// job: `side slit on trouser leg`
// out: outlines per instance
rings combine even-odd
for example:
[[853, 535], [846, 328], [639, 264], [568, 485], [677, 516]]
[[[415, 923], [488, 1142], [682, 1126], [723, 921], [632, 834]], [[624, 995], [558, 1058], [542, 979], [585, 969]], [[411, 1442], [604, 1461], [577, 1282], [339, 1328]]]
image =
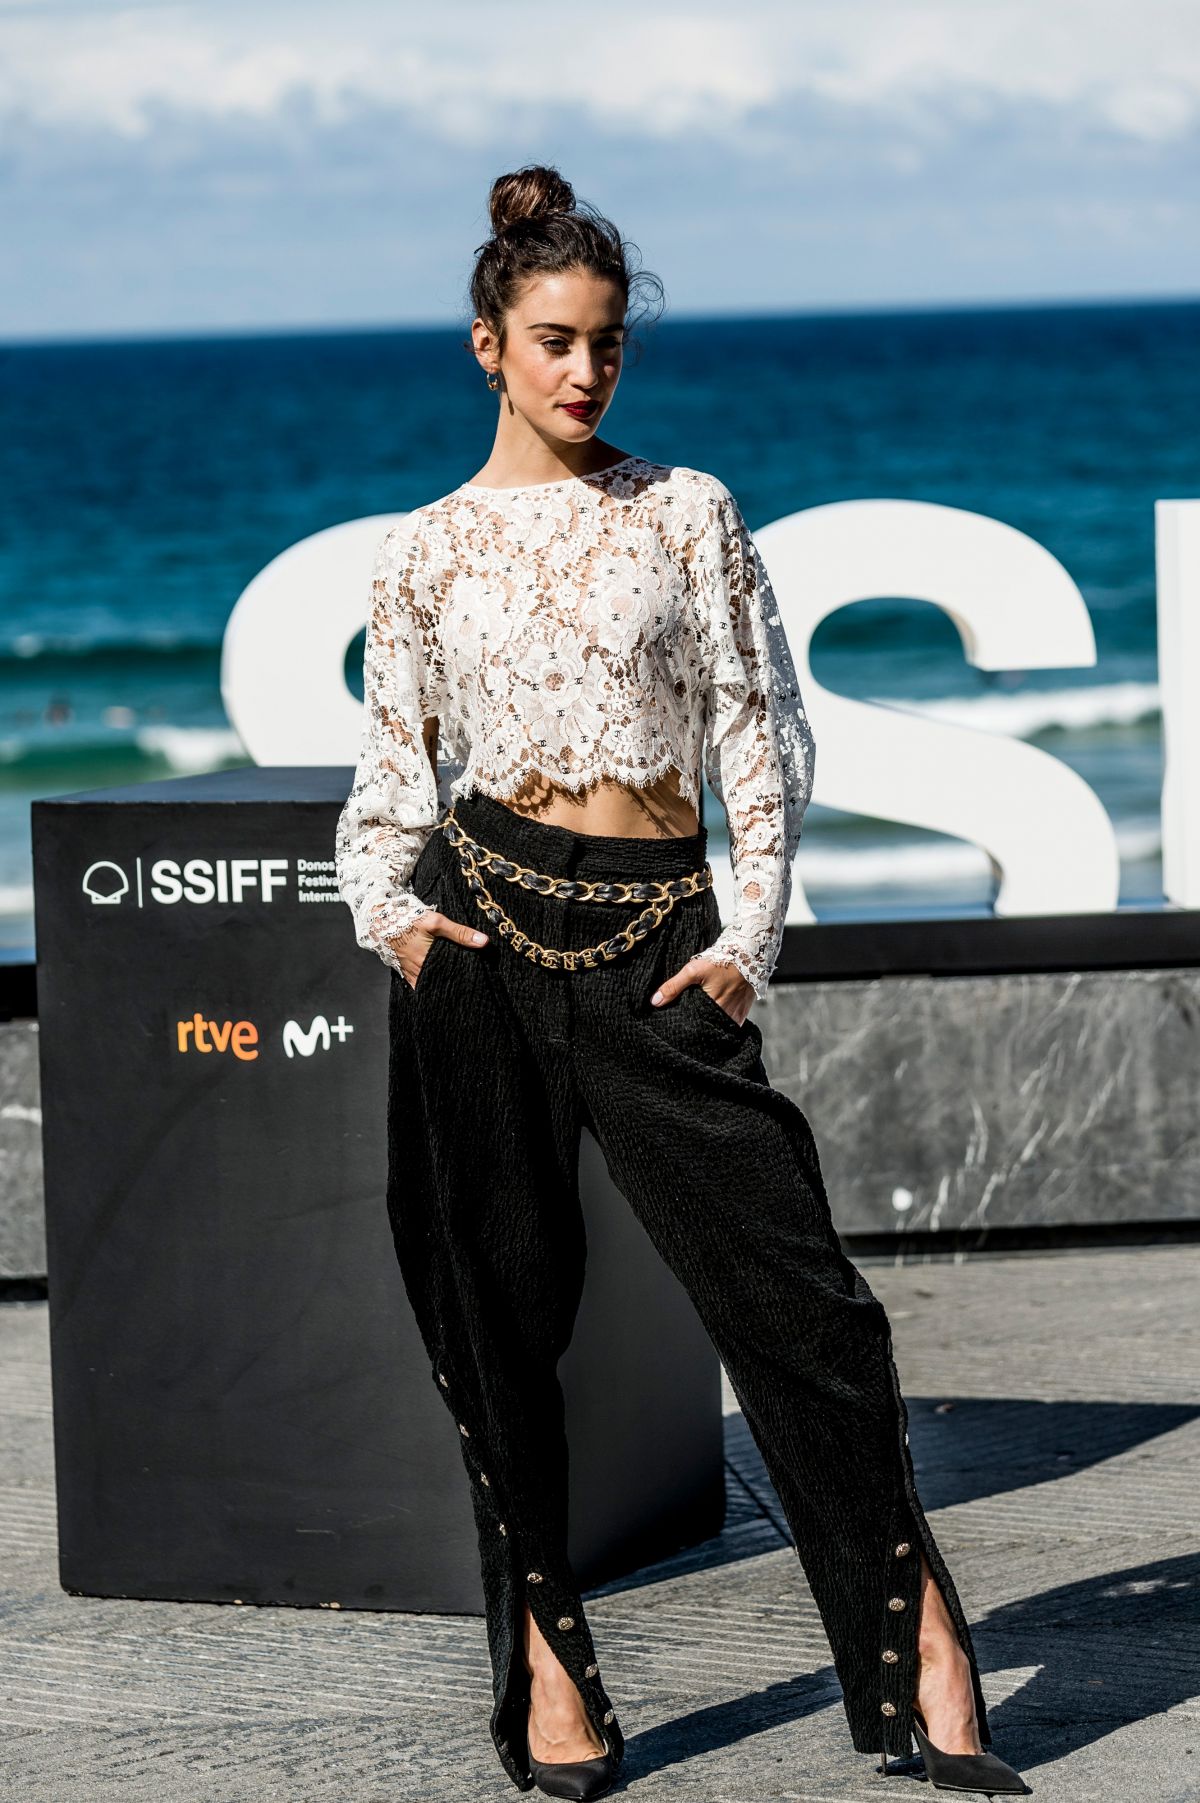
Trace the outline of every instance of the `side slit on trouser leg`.
[[530, 1768], [527, 1733], [530, 1676], [523, 1657], [523, 1622], [524, 1606], [513, 1563], [510, 1558], [510, 1601], [509, 1616], [511, 1639], [503, 1688], [492, 1712], [489, 1729], [498, 1752], [510, 1775], [521, 1789], [531, 1788], [534, 1782]]
[[[534, 1783], [529, 1762], [527, 1728], [531, 1679], [524, 1657], [524, 1607], [527, 1602], [544, 1639], [576, 1686], [583, 1706], [604, 1747], [619, 1763], [624, 1753], [624, 1737], [601, 1679], [596, 1654], [581, 1597], [563, 1547], [555, 1561], [559, 1573], [529, 1565], [528, 1545], [513, 1498], [505, 1495], [494, 1473], [500, 1462], [491, 1458], [481, 1443], [480, 1431], [461, 1418], [458, 1422], [477, 1528], [495, 1698], [489, 1728], [498, 1757], [516, 1787], [527, 1791]], [[448, 1355], [434, 1366], [434, 1377], [452, 1415], [462, 1412], [458, 1381], [447, 1375]], [[494, 1470], [488, 1472], [477, 1461], [487, 1457]]]
[[[928, 1522], [918, 1493], [909, 1443], [907, 1409], [894, 1356], [890, 1323], [884, 1349], [891, 1385], [899, 1454], [902, 1488], [893, 1508], [893, 1526], [897, 1535], [891, 1549], [893, 1559], [910, 1559], [920, 1546], [969, 1666], [980, 1745], [986, 1749], [992, 1740], [972, 1636], [953, 1581]], [[883, 1667], [903, 1674], [903, 1692], [895, 1697], [893, 1712], [883, 1708], [884, 1731], [881, 1737], [884, 1770], [888, 1753], [904, 1756], [911, 1750], [912, 1707], [916, 1688], [916, 1650], [921, 1592], [920, 1556], [913, 1559], [916, 1570], [912, 1623], [907, 1639], [908, 1659], [888, 1660], [887, 1649], [891, 1646], [885, 1615]]]
[[[602, 1683], [589, 1624], [564, 1544], [556, 1547], [554, 1560], [528, 1552], [535, 1540], [522, 1525], [521, 1510], [499, 1475], [503, 1462], [487, 1448], [474, 1406], [462, 1400], [466, 1389], [449, 1354], [444, 1352], [434, 1363], [433, 1376], [459, 1430], [461, 1453], [467, 1470], [478, 1538], [495, 1701], [488, 1727], [500, 1761], [518, 1789], [528, 1790], [534, 1782], [530, 1768], [527, 1730], [531, 1679], [524, 1657], [524, 1607], [527, 1602], [545, 1641], [575, 1684], [584, 1709], [603, 1745], [620, 1762], [625, 1743], [614, 1709]], [[540, 1565], [530, 1564], [531, 1557], [540, 1557]]]

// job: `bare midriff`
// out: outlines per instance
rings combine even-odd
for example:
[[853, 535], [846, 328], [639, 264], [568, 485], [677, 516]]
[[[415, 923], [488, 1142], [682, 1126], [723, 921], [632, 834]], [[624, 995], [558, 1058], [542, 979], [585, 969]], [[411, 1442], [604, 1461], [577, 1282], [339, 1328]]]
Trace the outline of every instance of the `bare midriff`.
[[[672, 766], [661, 779], [643, 787], [622, 783], [617, 779], [603, 776], [583, 791], [575, 792], [534, 771], [512, 795], [505, 797], [504, 804], [519, 813], [548, 824], [566, 827], [578, 832], [621, 837], [677, 837], [695, 834], [699, 829], [699, 819], [693, 804], [679, 793], [680, 770]], [[426, 750], [436, 775], [439, 722], [432, 717], [424, 723], [423, 733]]]
[[700, 826], [694, 805], [679, 793], [679, 771], [673, 768], [661, 778], [643, 788], [603, 776], [582, 792], [573, 792], [536, 772], [512, 795], [505, 798], [506, 807], [544, 823], [564, 827], [580, 833], [628, 837], [678, 837], [696, 833]]

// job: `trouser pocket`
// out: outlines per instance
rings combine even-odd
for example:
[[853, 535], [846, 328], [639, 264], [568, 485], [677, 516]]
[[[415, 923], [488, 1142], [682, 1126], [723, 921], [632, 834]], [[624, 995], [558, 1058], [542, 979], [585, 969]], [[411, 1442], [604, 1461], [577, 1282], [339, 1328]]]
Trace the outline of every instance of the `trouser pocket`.
[[690, 993], [699, 997], [699, 1004], [705, 1014], [713, 1017], [714, 1021], [735, 1036], [740, 1037], [744, 1035], [749, 1018], [741, 1022], [736, 1021], [727, 1011], [722, 1004], [699, 983], [691, 986]]

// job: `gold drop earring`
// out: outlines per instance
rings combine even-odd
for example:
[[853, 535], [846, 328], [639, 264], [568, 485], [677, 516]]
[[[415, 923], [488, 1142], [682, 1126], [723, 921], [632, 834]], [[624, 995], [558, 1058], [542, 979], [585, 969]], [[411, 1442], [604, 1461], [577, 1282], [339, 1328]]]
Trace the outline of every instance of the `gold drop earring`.
[[498, 390], [499, 386], [499, 377], [498, 372], [488, 372], [486, 378], [488, 388], [494, 392]]

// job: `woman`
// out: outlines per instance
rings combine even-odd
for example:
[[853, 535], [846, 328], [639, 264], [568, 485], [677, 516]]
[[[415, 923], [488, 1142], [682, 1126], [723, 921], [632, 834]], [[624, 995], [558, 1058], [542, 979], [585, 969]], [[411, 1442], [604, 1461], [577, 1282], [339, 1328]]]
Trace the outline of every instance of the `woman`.
[[[715, 476], [621, 452], [595, 435], [617, 388], [634, 274], [621, 236], [552, 170], [534, 165], [496, 180], [490, 198], [493, 234], [476, 256], [472, 349], [500, 403], [495, 443], [482, 471], [387, 533], [375, 565], [365, 661], [366, 725], [359, 763], [337, 830], [338, 879], [360, 943], [390, 966], [389, 1210], [398, 1258], [438, 1386], [458, 1427], [477, 1522], [494, 1680], [493, 1743], [513, 1783], [560, 1797], [596, 1797], [611, 1786], [625, 1746], [566, 1551], [566, 1445], [556, 1363], [569, 1342], [583, 1278], [584, 1245], [575, 1170], [581, 1123], [596, 1135], [616, 1183], [689, 1293], [726, 1369], [782, 1502], [830, 1640], [856, 1749], [906, 1755], [915, 1729], [929, 1775], [959, 1789], [1028, 1790], [993, 1753], [968, 1625], [916, 1494], [886, 1314], [837, 1241], [807, 1118], [767, 1080], [751, 1003], [765, 993], [779, 947], [813, 764], [813, 742], [769, 581], [732, 494]], [[696, 810], [701, 764], [728, 817], [737, 910], [721, 925]], [[436, 779], [438, 733], [463, 767], [440, 819]]]

